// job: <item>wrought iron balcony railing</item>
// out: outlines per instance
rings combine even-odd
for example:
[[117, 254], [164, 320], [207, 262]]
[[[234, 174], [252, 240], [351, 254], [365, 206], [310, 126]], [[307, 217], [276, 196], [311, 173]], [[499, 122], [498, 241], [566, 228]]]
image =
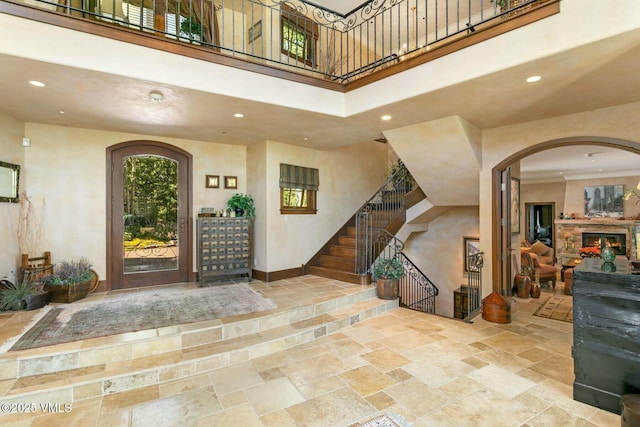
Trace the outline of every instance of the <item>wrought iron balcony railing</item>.
[[441, 43], [471, 34], [478, 29], [550, 0], [374, 0], [345, 15], [336, 13], [302, 0], [21, 0], [25, 4], [84, 19], [110, 23], [116, 28], [127, 28], [210, 49], [219, 53], [334, 81], [344, 83], [418, 55]]

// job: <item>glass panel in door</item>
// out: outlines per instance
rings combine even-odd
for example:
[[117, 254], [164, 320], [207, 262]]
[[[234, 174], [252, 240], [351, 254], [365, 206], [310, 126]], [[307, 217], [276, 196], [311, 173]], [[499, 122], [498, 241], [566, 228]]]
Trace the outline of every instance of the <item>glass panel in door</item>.
[[137, 155], [123, 158], [123, 210], [124, 274], [178, 269], [179, 252], [177, 227], [178, 219], [178, 161], [155, 155]]

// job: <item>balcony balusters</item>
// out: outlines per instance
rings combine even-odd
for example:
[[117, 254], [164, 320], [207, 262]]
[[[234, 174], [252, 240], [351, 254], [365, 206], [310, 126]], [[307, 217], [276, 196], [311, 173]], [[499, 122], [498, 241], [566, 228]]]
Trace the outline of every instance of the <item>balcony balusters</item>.
[[[302, 0], [39, 0], [23, 0], [30, 6], [37, 6], [80, 18], [116, 24], [115, 28], [129, 28], [214, 50], [220, 53], [342, 83], [350, 81], [423, 53], [436, 45], [468, 35], [480, 26], [509, 17], [518, 12], [549, 0], [383, 0], [370, 2], [344, 16]], [[282, 16], [288, 18], [302, 38], [297, 41], [307, 53], [303, 57], [282, 51]], [[191, 25], [183, 25], [190, 19]]]

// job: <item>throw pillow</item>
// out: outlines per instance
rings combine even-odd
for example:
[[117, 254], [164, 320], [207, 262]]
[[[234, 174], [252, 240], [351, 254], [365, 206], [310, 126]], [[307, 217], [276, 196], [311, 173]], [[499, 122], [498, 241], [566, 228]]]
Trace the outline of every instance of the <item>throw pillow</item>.
[[539, 255], [540, 256], [546, 256], [550, 254], [550, 252], [551, 248], [550, 248], [543, 243], [539, 241], [537, 241], [531, 245], [531, 251]]

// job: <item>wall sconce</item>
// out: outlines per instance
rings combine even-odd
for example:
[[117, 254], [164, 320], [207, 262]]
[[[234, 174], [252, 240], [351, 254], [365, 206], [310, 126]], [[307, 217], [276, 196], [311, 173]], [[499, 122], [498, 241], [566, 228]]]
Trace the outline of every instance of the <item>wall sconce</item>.
[[23, 147], [30, 147], [31, 143], [30, 139], [25, 137], [24, 139], [23, 137], [22, 143]]

